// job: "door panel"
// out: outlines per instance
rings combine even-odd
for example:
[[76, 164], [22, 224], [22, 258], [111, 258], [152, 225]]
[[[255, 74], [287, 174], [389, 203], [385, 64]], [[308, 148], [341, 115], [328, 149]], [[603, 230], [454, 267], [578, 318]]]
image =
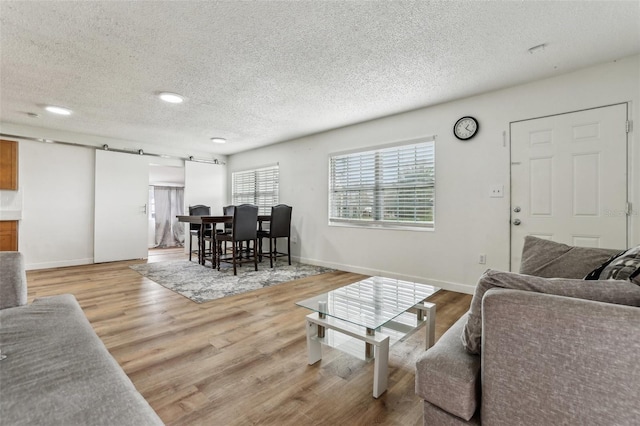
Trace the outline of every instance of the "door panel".
[[147, 206], [148, 200], [149, 170], [148, 159], [143, 156], [130, 154], [96, 150], [95, 193], [94, 263], [146, 258], [148, 254], [147, 244], [148, 232]]
[[523, 243], [525, 235], [532, 235], [576, 246], [623, 248], [627, 246], [627, 218], [625, 213], [627, 198], [627, 136], [626, 132], [627, 104], [611, 106], [511, 123], [511, 271], [519, 270]]

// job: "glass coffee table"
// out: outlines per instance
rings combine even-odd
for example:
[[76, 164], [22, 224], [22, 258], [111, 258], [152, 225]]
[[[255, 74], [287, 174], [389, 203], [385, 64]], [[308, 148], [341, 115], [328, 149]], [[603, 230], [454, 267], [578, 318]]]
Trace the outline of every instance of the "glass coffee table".
[[374, 359], [373, 397], [377, 398], [387, 390], [389, 345], [391, 341], [398, 341], [410, 334], [422, 324], [426, 324], [426, 349], [432, 346], [435, 340], [435, 305], [424, 300], [440, 289], [429, 285], [381, 277], [373, 277], [297, 302], [296, 305], [315, 311], [306, 316], [306, 324], [308, 359], [309, 366], [322, 359], [322, 344], [340, 348], [350, 341], [364, 342], [363, 355], [366, 360]]

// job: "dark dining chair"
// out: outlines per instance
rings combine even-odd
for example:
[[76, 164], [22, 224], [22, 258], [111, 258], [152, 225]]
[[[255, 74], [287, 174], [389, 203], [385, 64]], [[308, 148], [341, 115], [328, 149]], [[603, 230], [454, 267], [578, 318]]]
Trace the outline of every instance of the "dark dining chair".
[[[234, 215], [235, 207], [234, 205], [223, 206], [223, 215], [226, 216], [232, 216]], [[223, 228], [222, 232], [226, 234], [230, 234], [232, 229], [232, 222], [226, 222], [223, 224]], [[225, 240], [224, 245], [224, 252], [222, 253], [227, 253], [227, 243]]]
[[[269, 257], [270, 261], [270, 267], [273, 267], [273, 263], [275, 258], [283, 256], [288, 256], [288, 265], [291, 265], [291, 254], [290, 235], [292, 207], [284, 204], [279, 204], [271, 208], [271, 213], [269, 225], [269, 229], [258, 231], [260, 261], [263, 257]], [[277, 238], [287, 238], [287, 253], [277, 252]], [[269, 238], [269, 253], [263, 253], [262, 248], [262, 238]]]
[[[244, 261], [240, 256], [238, 250], [238, 243], [247, 242], [247, 253], [252, 251], [255, 270], [258, 271], [257, 229], [258, 207], [254, 205], [246, 204], [235, 206], [233, 217], [231, 231], [230, 233], [221, 233], [215, 234], [215, 238], [217, 245], [216, 253], [217, 253], [216, 259], [217, 269], [220, 270], [220, 263], [223, 261], [233, 264], [234, 275], [237, 275], [237, 265], [251, 261], [248, 257]], [[232, 250], [231, 256], [224, 255], [222, 251], [222, 242], [231, 242]], [[251, 248], [251, 242], [253, 242], [253, 248]]]
[[[201, 256], [200, 252], [201, 242], [201, 238], [212, 235], [212, 226], [208, 224], [205, 230], [205, 235], [203, 236], [200, 235], [200, 230], [201, 228], [199, 224], [194, 224], [190, 224], [189, 247], [189, 261], [193, 260], [192, 259], [192, 254], [197, 251], [198, 255], [198, 259], [200, 262]], [[207, 216], [211, 215], [211, 207], [204, 205], [196, 205], [192, 206], [189, 206], [189, 216]], [[198, 250], [194, 251], [192, 247], [193, 237], [197, 237], [198, 245], [197, 244]]]

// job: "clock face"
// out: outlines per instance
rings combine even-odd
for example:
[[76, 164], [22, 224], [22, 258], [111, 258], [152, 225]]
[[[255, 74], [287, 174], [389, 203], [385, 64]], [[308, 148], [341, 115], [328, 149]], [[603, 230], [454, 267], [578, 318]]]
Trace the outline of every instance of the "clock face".
[[461, 117], [456, 123], [453, 128], [454, 134], [458, 139], [462, 140], [466, 140], [470, 139], [477, 133], [478, 129], [478, 123], [476, 119], [472, 117]]

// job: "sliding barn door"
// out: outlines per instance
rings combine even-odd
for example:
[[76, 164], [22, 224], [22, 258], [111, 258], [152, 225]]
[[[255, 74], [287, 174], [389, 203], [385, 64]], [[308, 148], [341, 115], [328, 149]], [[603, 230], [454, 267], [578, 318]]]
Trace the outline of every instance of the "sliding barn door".
[[147, 258], [148, 220], [147, 214], [149, 175], [148, 159], [143, 156], [113, 152], [96, 150], [95, 179], [95, 216], [94, 239], [94, 263]]

